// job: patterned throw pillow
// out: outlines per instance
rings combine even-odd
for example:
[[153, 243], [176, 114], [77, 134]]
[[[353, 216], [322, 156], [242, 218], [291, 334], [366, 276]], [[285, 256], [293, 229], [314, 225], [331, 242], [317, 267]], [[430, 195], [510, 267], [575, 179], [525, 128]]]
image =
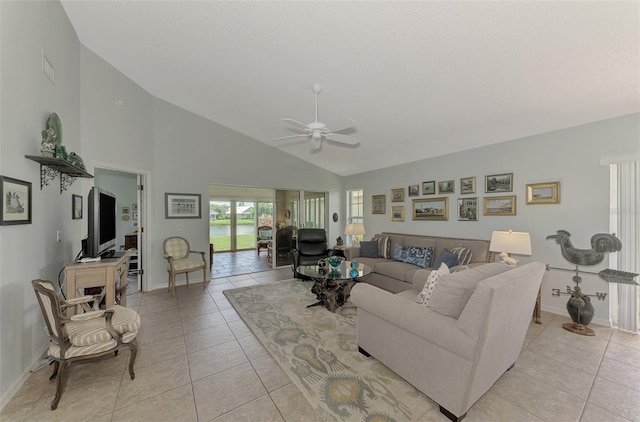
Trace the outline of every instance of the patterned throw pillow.
[[436, 286], [438, 281], [441, 277], [450, 273], [448, 266], [443, 262], [437, 270], [432, 270], [422, 290], [417, 297], [417, 303], [423, 304], [424, 306], [428, 306], [431, 296]]
[[472, 253], [470, 249], [465, 247], [456, 247], [450, 250], [450, 252], [457, 255], [458, 257], [458, 265], [468, 265], [470, 262], [472, 258]]
[[378, 242], [378, 257], [386, 259], [392, 258], [392, 257], [389, 250], [390, 248], [390, 237], [380, 237], [376, 239]]
[[393, 260], [403, 262], [423, 267], [429, 267], [431, 264], [433, 252], [432, 246], [427, 248], [402, 245], [396, 245]]

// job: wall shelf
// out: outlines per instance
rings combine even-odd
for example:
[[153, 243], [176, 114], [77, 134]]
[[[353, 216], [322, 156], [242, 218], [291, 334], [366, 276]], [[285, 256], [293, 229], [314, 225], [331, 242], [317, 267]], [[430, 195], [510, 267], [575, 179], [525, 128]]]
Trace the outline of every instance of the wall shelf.
[[25, 155], [25, 158], [36, 162], [40, 164], [40, 189], [47, 185], [60, 173], [60, 193], [67, 189], [78, 177], [83, 178], [93, 178], [93, 175], [61, 158], [30, 155]]

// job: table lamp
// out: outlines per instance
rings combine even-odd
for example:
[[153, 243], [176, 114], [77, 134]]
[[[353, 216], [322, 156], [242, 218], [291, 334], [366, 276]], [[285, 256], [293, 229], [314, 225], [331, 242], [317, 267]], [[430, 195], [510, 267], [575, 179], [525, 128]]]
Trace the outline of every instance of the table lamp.
[[508, 231], [493, 231], [492, 234], [490, 244], [490, 251], [495, 252], [500, 252], [501, 262], [513, 266], [517, 266], [518, 260], [510, 256], [510, 254], [525, 255], [531, 255], [531, 245], [530, 234], [526, 232], [515, 232], [510, 230]]
[[348, 223], [345, 228], [345, 234], [352, 236], [352, 246], [359, 246], [359, 236], [363, 236], [365, 233], [365, 229], [363, 223]]

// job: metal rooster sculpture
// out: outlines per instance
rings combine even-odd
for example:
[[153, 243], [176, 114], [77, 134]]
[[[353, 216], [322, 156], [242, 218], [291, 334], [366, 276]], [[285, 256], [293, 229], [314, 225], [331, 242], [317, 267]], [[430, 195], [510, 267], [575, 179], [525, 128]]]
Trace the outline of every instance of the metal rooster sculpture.
[[554, 269], [575, 272], [573, 280], [576, 284], [575, 288], [567, 287], [567, 292], [562, 292], [558, 289], [552, 289], [553, 295], [558, 296], [565, 294], [572, 295], [567, 304], [567, 309], [574, 322], [573, 324], [562, 324], [565, 329], [583, 335], [594, 335], [594, 331], [586, 327], [593, 317], [593, 309], [589, 296], [596, 296], [600, 301], [606, 298], [607, 293], [597, 293], [593, 295], [583, 294], [579, 285], [582, 280], [579, 273], [597, 274], [607, 282], [612, 282], [637, 285], [634, 279], [638, 274], [610, 269], [606, 269], [596, 273], [578, 270], [578, 265], [589, 266], [600, 264], [603, 260], [606, 253], [619, 252], [622, 248], [622, 243], [615, 235], [604, 233], [599, 233], [592, 236], [591, 241], [591, 249], [579, 249], [574, 247], [570, 239], [570, 233], [565, 230], [557, 230], [555, 235], [546, 236], [546, 240], [553, 239], [560, 245], [563, 257], [568, 261], [576, 265], [575, 270], [547, 266], [547, 269]]
[[606, 233], [599, 233], [592, 236], [591, 241], [592, 249], [578, 249], [573, 246], [570, 239], [571, 234], [565, 230], [557, 230], [556, 235], [550, 235], [545, 239], [554, 239], [560, 246], [563, 257], [570, 262], [579, 265], [584, 265], [589, 266], [598, 264], [603, 261], [605, 253], [619, 252], [622, 247], [622, 243], [616, 236]]

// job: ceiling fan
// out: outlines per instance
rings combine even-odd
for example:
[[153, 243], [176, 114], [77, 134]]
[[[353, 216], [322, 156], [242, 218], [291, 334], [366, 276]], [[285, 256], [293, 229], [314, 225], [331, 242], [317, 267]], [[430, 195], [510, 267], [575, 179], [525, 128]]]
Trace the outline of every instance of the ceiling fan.
[[359, 141], [354, 137], [338, 132], [343, 132], [355, 129], [355, 121], [348, 117], [332, 124], [330, 130], [329, 126], [323, 123], [318, 120], [318, 95], [322, 90], [322, 86], [316, 82], [311, 88], [315, 95], [316, 106], [315, 121], [308, 124], [305, 124], [290, 118], [281, 119], [303, 133], [272, 139], [272, 141], [277, 141], [300, 137], [305, 137], [309, 139], [312, 151], [320, 149], [322, 144], [322, 139], [342, 144], [351, 145], [358, 145]]

